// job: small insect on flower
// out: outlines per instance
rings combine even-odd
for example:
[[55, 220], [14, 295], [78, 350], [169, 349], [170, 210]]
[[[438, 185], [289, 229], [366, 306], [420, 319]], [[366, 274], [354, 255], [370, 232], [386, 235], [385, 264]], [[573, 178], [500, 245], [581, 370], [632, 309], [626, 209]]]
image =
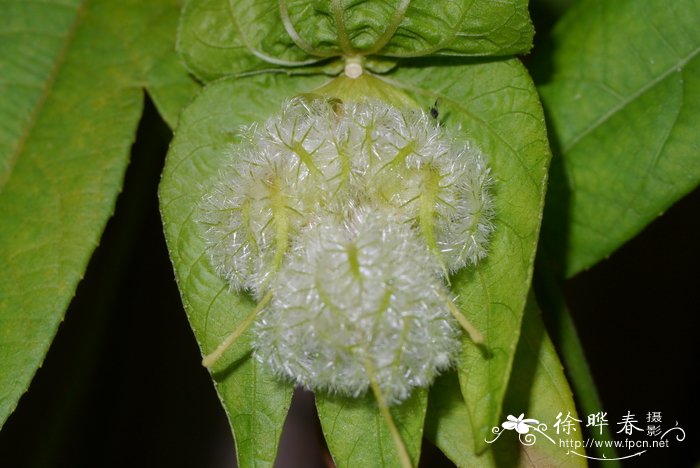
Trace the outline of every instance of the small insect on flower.
[[390, 405], [404, 401], [415, 387], [428, 387], [438, 373], [453, 364], [459, 348], [460, 323], [477, 342], [481, 338], [457, 309], [447, 286], [447, 275], [484, 258], [492, 226], [491, 177], [485, 156], [468, 141], [436, 122], [437, 108], [429, 110], [400, 108], [375, 100], [352, 102], [335, 99], [299, 97], [284, 104], [279, 114], [243, 130], [241, 141], [231, 152], [229, 164], [221, 170], [210, 193], [201, 201], [199, 209], [212, 264], [233, 289], [251, 291], [261, 303], [225, 343], [204, 360], [210, 367], [236, 337], [253, 321], [254, 357], [280, 377], [310, 389], [356, 397], [370, 388]]

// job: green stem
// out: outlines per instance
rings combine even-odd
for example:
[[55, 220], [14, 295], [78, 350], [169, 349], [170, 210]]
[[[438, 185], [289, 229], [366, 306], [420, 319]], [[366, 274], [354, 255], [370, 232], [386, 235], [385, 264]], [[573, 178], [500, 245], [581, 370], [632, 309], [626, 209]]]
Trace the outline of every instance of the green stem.
[[[580, 410], [583, 415], [589, 415], [604, 411], [602, 402], [596, 386], [572, 317], [564, 298], [559, 279], [546, 266], [543, 262], [539, 262], [535, 275], [535, 291], [549, 330], [558, 352], [562, 360]], [[611, 459], [619, 457], [615, 447], [592, 447], [593, 451], [597, 457]], [[591, 433], [590, 436], [600, 441], [613, 441], [614, 437], [608, 426], [602, 426], [602, 432]], [[621, 468], [620, 461], [606, 461], [606, 468]], [[587, 420], [583, 418], [582, 426], [586, 424]]]
[[210, 369], [250, 326], [257, 316], [266, 306], [272, 298], [272, 292], [268, 292], [257, 305], [232, 333], [225, 338], [214, 351], [203, 358], [202, 363], [203, 366]]
[[386, 424], [390, 435], [394, 443], [402, 468], [412, 468], [413, 464], [407, 449], [390, 411], [379, 385], [376, 380], [373, 366], [370, 360], [365, 358], [365, 368], [369, 378], [371, 388], [374, 394], [380, 412]]
[[480, 345], [484, 343], [484, 337], [475, 326], [471, 324], [457, 307], [451, 299], [437, 289], [435, 289], [436, 292], [441, 299], [444, 300], [449, 310], [455, 319], [457, 320], [474, 344]]

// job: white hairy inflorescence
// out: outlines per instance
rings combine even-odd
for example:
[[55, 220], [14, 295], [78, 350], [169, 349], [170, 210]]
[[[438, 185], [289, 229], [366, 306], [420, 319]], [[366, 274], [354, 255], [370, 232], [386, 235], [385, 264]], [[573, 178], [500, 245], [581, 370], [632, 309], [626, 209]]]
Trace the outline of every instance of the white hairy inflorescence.
[[298, 384], [356, 396], [368, 388], [367, 361], [371, 361], [377, 383], [391, 402], [407, 398], [411, 387], [430, 385], [437, 371], [447, 367], [459, 345], [457, 332], [441, 291], [444, 287], [439, 277], [439, 265], [410, 226], [391, 219], [393, 214], [359, 209], [345, 216], [331, 214], [320, 217], [299, 235], [273, 286], [274, 296], [271, 306], [264, 311], [257, 325], [257, 355], [277, 372], [293, 378]]
[[437, 373], [451, 364], [459, 347], [458, 328], [447, 304], [452, 299], [445, 286], [445, 275], [483, 259], [491, 229], [490, 175], [484, 156], [468, 141], [457, 138], [420, 109], [401, 109], [380, 101], [345, 102], [335, 99], [295, 99], [285, 104], [280, 114], [244, 130], [242, 141], [231, 153], [231, 164], [224, 168], [200, 206], [211, 260], [217, 271], [237, 290], [250, 290], [259, 298], [270, 293], [271, 301], [258, 316], [255, 328], [255, 356], [275, 373], [308, 388], [355, 396], [365, 391], [373, 378], [390, 404], [406, 399], [413, 388], [429, 386]]

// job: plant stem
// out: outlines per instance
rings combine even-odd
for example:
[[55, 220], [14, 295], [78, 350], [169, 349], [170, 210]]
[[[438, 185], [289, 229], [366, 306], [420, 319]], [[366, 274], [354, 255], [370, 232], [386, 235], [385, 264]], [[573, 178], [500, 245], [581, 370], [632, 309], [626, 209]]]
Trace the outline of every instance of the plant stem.
[[452, 300], [440, 291], [436, 289], [436, 291], [440, 298], [444, 300], [449, 310], [454, 317], [460, 324], [473, 342], [478, 345], [484, 343], [484, 337], [475, 326], [471, 324], [457, 307]]
[[370, 386], [374, 394], [379, 410], [387, 425], [387, 427], [394, 443], [402, 468], [412, 468], [413, 465], [404, 442], [396, 425], [383, 395], [375, 378], [374, 368], [368, 358], [365, 361], [365, 367], [367, 371], [370, 382]]
[[272, 297], [272, 293], [268, 292], [247, 317], [239, 325], [232, 333], [225, 338], [213, 352], [204, 357], [202, 361], [202, 365], [207, 368], [211, 368], [221, 357], [249, 327], [256, 317], [269, 302]]

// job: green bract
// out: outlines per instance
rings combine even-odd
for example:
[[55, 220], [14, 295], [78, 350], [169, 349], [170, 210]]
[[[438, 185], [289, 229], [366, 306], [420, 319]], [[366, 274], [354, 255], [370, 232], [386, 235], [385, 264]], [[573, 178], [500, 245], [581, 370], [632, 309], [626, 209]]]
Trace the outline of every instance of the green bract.
[[[459, 296], [460, 309], [485, 334], [488, 359], [465, 337], [459, 364], [464, 393], [474, 425], [477, 446], [484, 445], [483, 437], [498, 420], [517, 343], [532, 268], [549, 157], [541, 110], [530, 79], [517, 60], [438, 67], [400, 67], [371, 85], [372, 80], [358, 80], [362, 94], [387, 95], [400, 90], [425, 111], [438, 100], [442, 122], [448, 130], [461, 132], [488, 157], [494, 180], [495, 229], [486, 261], [475, 269], [467, 269], [452, 279], [452, 288]], [[205, 353], [214, 349], [249, 313], [254, 304], [243, 295], [229, 292], [229, 286], [213, 270], [200, 225], [196, 221], [199, 203], [209, 191], [208, 185], [225, 163], [226, 149], [240, 140], [240, 126], [263, 121], [278, 112], [283, 101], [299, 95], [330, 88], [347, 100], [353, 85], [347, 77], [328, 87], [329, 78], [321, 76], [291, 77], [277, 73], [251, 77], [221, 80], [208, 86], [185, 112], [168, 157], [160, 193], [167, 238], [183, 297], [194, 331]], [[279, 434], [271, 426], [281, 427], [291, 392], [250, 357], [252, 333], [245, 333], [217, 366], [214, 375], [238, 440], [240, 462], [245, 465], [256, 459], [271, 461]], [[319, 394], [319, 415], [333, 446], [341, 447], [358, 435], [375, 431], [376, 410], [371, 399], [356, 400], [351, 406], [332, 404]], [[412, 399], [393, 410], [404, 427], [422, 427], [426, 400]], [[332, 419], [346, 419], [359, 431], [332, 431]], [[408, 447], [420, 447], [420, 430], [401, 433]], [[396, 460], [393, 446], [381, 443], [382, 459]], [[411, 405], [412, 411], [403, 413], [403, 405]]]
[[289, 72], [310, 73], [301, 67], [313, 64], [330, 73], [337, 73], [343, 65], [337, 57], [364, 56], [370, 58], [366, 66], [375, 71], [381, 71], [393, 65], [396, 59], [432, 55], [455, 56], [505, 56], [530, 51], [534, 32], [527, 10], [527, 0], [469, 0], [465, 1], [405, 0], [384, 0], [361, 2], [346, 0], [321, 1], [287, 0], [190, 0], [183, 11], [178, 40], [178, 49], [195, 75], [206, 82], [219, 77], [266, 70], [285, 70]]

